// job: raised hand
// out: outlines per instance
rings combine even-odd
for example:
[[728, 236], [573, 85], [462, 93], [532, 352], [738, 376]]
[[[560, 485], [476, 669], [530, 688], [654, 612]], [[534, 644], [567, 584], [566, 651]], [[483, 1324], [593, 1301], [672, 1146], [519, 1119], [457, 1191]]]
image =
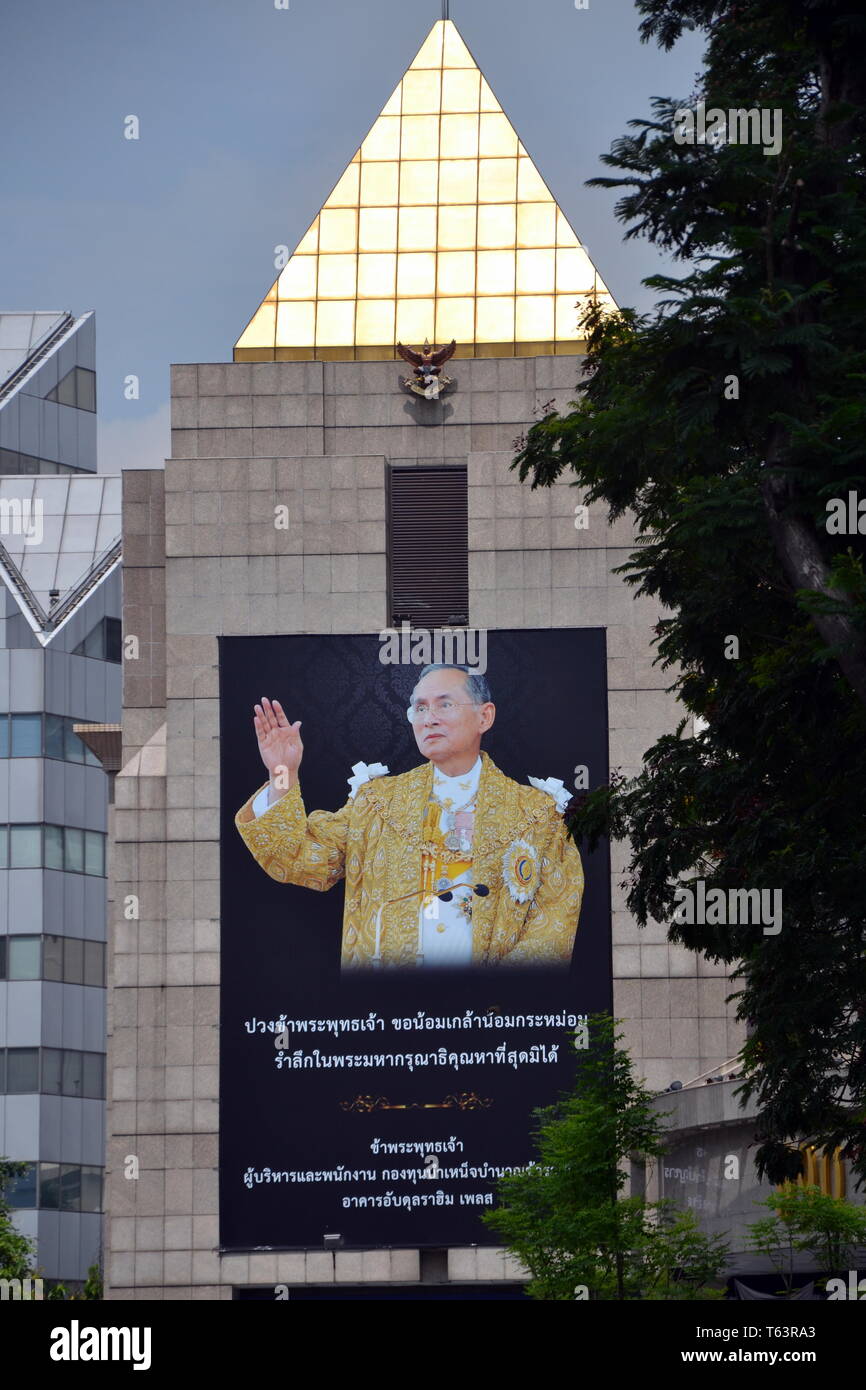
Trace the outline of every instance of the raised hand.
[[301, 720], [290, 724], [280, 703], [263, 697], [261, 704], [255, 705], [254, 724], [260, 754], [271, 779], [269, 801], [273, 802], [297, 782], [297, 773], [303, 754], [303, 746], [300, 735]]

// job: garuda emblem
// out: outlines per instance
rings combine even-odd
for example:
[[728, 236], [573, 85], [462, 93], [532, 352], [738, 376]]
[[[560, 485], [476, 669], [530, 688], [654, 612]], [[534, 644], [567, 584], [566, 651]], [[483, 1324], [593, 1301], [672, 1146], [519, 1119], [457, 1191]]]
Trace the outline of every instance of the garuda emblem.
[[456, 341], [452, 340], [447, 346], [433, 349], [426, 339], [423, 347], [420, 352], [397, 343], [397, 350], [403, 359], [414, 366], [414, 374], [404, 380], [404, 387], [428, 399], [438, 399], [441, 393], [452, 384], [452, 380], [442, 372], [442, 365], [452, 357], [456, 349]]

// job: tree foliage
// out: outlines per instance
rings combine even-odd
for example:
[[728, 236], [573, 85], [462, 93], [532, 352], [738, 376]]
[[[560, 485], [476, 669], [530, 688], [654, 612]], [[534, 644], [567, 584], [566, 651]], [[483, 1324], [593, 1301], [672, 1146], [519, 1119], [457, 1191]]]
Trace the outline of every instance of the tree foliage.
[[[828, 500], [866, 495], [866, 302], [866, 205], [864, 201], [865, 13], [847, 0], [638, 0], [643, 36], [669, 47], [684, 28], [702, 28], [708, 36], [704, 65], [693, 94], [654, 101], [651, 119], [638, 119], [603, 159], [618, 175], [593, 182], [625, 190], [616, 208], [629, 236], [643, 235], [684, 262], [684, 274], [650, 279], [660, 298], [651, 314], [586, 312], [588, 348], [580, 397], [566, 414], [550, 413], [532, 427], [514, 464], [534, 488], [570, 474], [586, 500], [606, 502], [611, 520], [629, 511], [636, 517], [637, 547], [621, 573], [666, 610], [656, 632], [657, 659], [703, 731], [689, 737], [690, 720], [649, 748], [639, 777], [591, 791], [570, 822], [574, 835], [612, 834], [632, 841], [627, 904], [640, 922], [670, 919], [679, 882], [782, 891], [783, 930], [765, 937], [760, 925], [670, 924], [670, 939], [739, 969], [738, 1016], [751, 1025], [743, 1054], [745, 1094], [759, 1100], [759, 1170], [776, 1182], [797, 1174], [801, 1159], [788, 1141], [799, 1134], [831, 1148], [842, 1144], [861, 1178], [866, 1174], [866, 994], [863, 882], [866, 871], [866, 536], [828, 531]], [[771, 156], [758, 144], [686, 144], [673, 139], [674, 112], [701, 100], [709, 108], [781, 111], [783, 148]], [[740, 656], [731, 660], [727, 638], [737, 636]]]
[[12, 1210], [5, 1196], [6, 1189], [13, 1180], [24, 1175], [28, 1167], [26, 1163], [12, 1161], [5, 1158], [0, 1158], [0, 1278], [24, 1280], [32, 1274], [32, 1264], [34, 1253], [34, 1242], [16, 1229], [12, 1221]]
[[594, 1015], [589, 1019], [590, 1050], [576, 1049], [577, 1072], [572, 1089], [554, 1106], [535, 1111], [537, 1160], [524, 1170], [504, 1176], [499, 1185], [500, 1205], [484, 1217], [530, 1272], [529, 1293], [538, 1300], [571, 1300], [583, 1289], [590, 1300], [707, 1298], [709, 1284], [718, 1278], [725, 1261], [726, 1247], [720, 1238], [708, 1238], [698, 1230], [692, 1213], [671, 1213], [669, 1205], [621, 1195], [629, 1178], [624, 1164], [632, 1155], [659, 1156], [665, 1149], [663, 1121], [652, 1105], [652, 1095], [635, 1081], [628, 1052], [617, 1046], [618, 1032], [608, 1015]]
[[790, 1295], [795, 1284], [797, 1256], [805, 1251], [812, 1254], [821, 1269], [831, 1276], [842, 1275], [855, 1266], [857, 1253], [866, 1243], [866, 1210], [822, 1192], [818, 1186], [787, 1183], [759, 1204], [770, 1209], [770, 1215], [749, 1225], [749, 1247], [766, 1257], [783, 1280], [785, 1293]]
[[104, 1291], [101, 1266], [98, 1262], [89, 1266], [87, 1278], [84, 1282], [80, 1291], [70, 1291], [67, 1285], [61, 1281], [52, 1284], [45, 1295], [47, 1299], [57, 1301], [103, 1301]]

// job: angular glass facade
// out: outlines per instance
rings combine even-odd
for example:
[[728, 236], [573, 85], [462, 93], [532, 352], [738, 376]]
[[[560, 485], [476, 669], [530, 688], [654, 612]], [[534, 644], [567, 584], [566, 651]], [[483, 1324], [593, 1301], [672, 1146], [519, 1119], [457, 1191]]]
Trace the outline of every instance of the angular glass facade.
[[96, 473], [95, 317], [23, 312], [0, 315], [0, 795], [0, 1045], [0, 1153], [30, 1166], [9, 1194], [17, 1228], [36, 1241], [36, 1262], [43, 1277], [79, 1283], [98, 1256], [101, 1244], [101, 1176], [104, 1159], [107, 778], [98, 759], [74, 730], [78, 724], [115, 722], [120, 714], [120, 478]]
[[234, 348], [235, 360], [376, 359], [395, 356], [395, 344], [458, 343], [458, 356], [531, 356], [583, 350], [578, 313], [591, 295], [611, 306], [613, 301], [454, 26], [445, 19], [436, 24], [363, 143]]

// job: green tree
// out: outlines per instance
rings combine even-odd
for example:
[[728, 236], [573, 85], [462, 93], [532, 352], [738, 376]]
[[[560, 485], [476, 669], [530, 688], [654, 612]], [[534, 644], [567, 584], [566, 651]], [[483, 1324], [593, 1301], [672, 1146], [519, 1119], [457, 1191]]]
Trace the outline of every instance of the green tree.
[[[628, 905], [639, 921], [669, 921], [669, 938], [735, 968], [739, 1018], [749, 1023], [742, 1092], [758, 1099], [758, 1170], [776, 1183], [798, 1174], [801, 1160], [788, 1138], [805, 1133], [827, 1149], [842, 1145], [861, 1180], [866, 1174], [866, 937], [862, 886], [866, 869], [866, 534], [828, 529], [835, 500], [866, 489], [866, 343], [862, 327], [866, 305], [866, 64], [862, 63], [863, 12], [849, 0], [637, 0], [643, 38], [670, 47], [686, 27], [705, 30], [708, 45], [695, 91], [681, 100], [663, 99], [602, 157], [619, 174], [593, 182], [626, 190], [616, 207], [629, 237], [643, 235], [684, 263], [684, 275], [649, 279], [660, 297], [655, 311], [606, 316], [590, 305], [582, 393], [566, 414], [551, 413], [532, 427], [513, 465], [536, 487], [569, 475], [586, 500], [606, 503], [612, 519], [631, 511], [637, 522], [636, 550], [619, 572], [668, 611], [656, 629], [657, 658], [701, 732], [688, 737], [689, 720], [647, 750], [639, 776], [590, 791], [569, 822], [575, 836], [629, 838]], [[782, 932], [765, 936], [760, 924], [694, 924], [674, 919], [677, 886], [702, 880], [710, 888], [780, 890]], [[775, 156], [749, 143], [687, 144], [674, 139], [675, 112], [702, 100], [708, 109], [781, 111], [783, 146]]]
[[589, 1019], [590, 1049], [575, 1048], [577, 1067], [573, 1088], [555, 1106], [535, 1111], [537, 1160], [523, 1171], [506, 1175], [499, 1184], [500, 1205], [483, 1217], [530, 1272], [529, 1293], [539, 1300], [572, 1300], [581, 1286], [592, 1300], [703, 1297], [710, 1282], [719, 1278], [727, 1249], [719, 1238], [708, 1239], [698, 1231], [691, 1212], [672, 1216], [667, 1205], [621, 1195], [629, 1177], [623, 1164], [634, 1154], [655, 1157], [665, 1151], [663, 1121], [652, 1106], [652, 1094], [636, 1082], [628, 1052], [617, 1045], [620, 1035], [609, 1015], [594, 1015]]
[[83, 1300], [94, 1301], [101, 1301], [104, 1296], [103, 1278], [100, 1263], [95, 1263], [88, 1268], [88, 1277], [84, 1284], [81, 1296]]
[[16, 1229], [12, 1221], [12, 1209], [5, 1197], [6, 1189], [10, 1182], [26, 1173], [28, 1164], [0, 1158], [0, 1278], [10, 1278], [25, 1279], [33, 1273], [32, 1266], [35, 1249], [34, 1242]]
[[781, 1218], [775, 1208], [772, 1214], [749, 1224], [747, 1240], [749, 1249], [767, 1259], [782, 1281], [782, 1295], [789, 1298], [794, 1291], [796, 1257], [797, 1249], [794, 1230], [790, 1222]]
[[770, 1216], [749, 1225], [750, 1246], [767, 1257], [783, 1278], [786, 1294], [792, 1291], [795, 1275], [796, 1255], [805, 1252], [811, 1253], [819, 1266], [829, 1276], [843, 1275], [855, 1266], [857, 1251], [866, 1245], [866, 1209], [823, 1193], [818, 1186], [787, 1183], [764, 1199], [761, 1205], [770, 1209]]
[[715, 1287], [723, 1277], [729, 1251], [728, 1243], [723, 1236], [708, 1236], [700, 1230], [693, 1211], [674, 1211], [668, 1202], [651, 1204], [659, 1211], [660, 1223], [649, 1230], [649, 1237], [637, 1253], [643, 1266], [638, 1283], [641, 1300], [706, 1300], [724, 1298], [724, 1290]]

